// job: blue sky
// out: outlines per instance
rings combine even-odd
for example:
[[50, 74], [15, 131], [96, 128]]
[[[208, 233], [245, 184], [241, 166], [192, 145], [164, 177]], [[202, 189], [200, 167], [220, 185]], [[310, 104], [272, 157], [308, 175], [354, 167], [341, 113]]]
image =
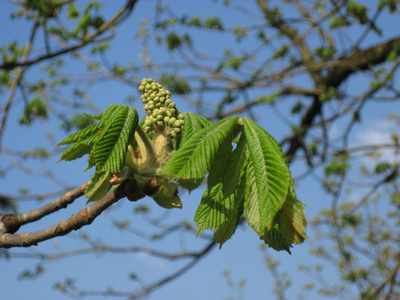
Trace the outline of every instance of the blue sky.
[[[4, 299], [16, 300], [25, 299], [71, 299], [50, 288], [53, 284], [66, 278], [74, 278], [78, 287], [90, 290], [101, 290], [109, 287], [128, 292], [141, 286], [126, 275], [132, 272], [137, 274], [144, 283], [152, 282], [167, 272], [175, 269], [184, 262], [172, 263], [167, 260], [143, 254], [101, 254], [97, 256], [86, 254], [43, 264], [47, 271], [35, 280], [18, 280], [19, 274], [26, 269], [34, 269], [39, 260], [20, 258], [0, 261], [0, 279]], [[245, 278], [246, 284], [243, 293], [246, 299], [269, 299], [273, 285], [273, 278], [266, 269], [259, 246], [260, 242], [256, 234], [246, 225], [238, 228], [234, 236], [220, 250], [216, 249], [209, 254], [195, 267], [178, 279], [151, 294], [147, 299], [223, 299], [234, 295], [222, 276], [223, 270], [229, 270], [235, 282]], [[63, 237], [26, 249], [15, 249], [15, 253], [34, 253], [38, 252], [53, 253], [87, 247], [86, 243], [78, 239], [81, 231], [112, 246], [152, 246], [165, 251], [179, 250], [183, 239], [186, 249], [198, 249], [204, 242], [193, 235], [175, 236], [159, 242], [149, 243], [135, 235], [123, 234], [111, 224], [110, 219], [128, 220], [143, 231], [151, 233], [155, 231], [138, 215], [131, 214], [136, 204], [121, 200], [108, 211], [97, 218], [93, 224]], [[140, 43], [134, 39], [143, 17], [154, 18], [154, 1], [139, 1], [132, 16], [117, 29], [116, 37], [112, 42], [110, 61], [124, 63], [129, 60], [139, 64]], [[16, 94], [16, 103], [12, 108], [6, 133], [3, 142], [6, 147], [13, 149], [24, 149], [42, 146], [53, 148], [55, 143], [46, 138], [41, 124], [35, 122], [30, 128], [18, 126], [17, 122], [23, 107], [22, 95]], [[393, 109], [391, 103], [370, 104], [363, 116], [365, 122], [354, 131], [353, 145], [359, 145], [387, 140], [394, 126], [385, 119]], [[310, 239], [302, 245], [293, 247], [292, 253], [268, 251], [271, 256], [281, 262], [282, 269], [292, 277], [293, 286], [289, 291], [289, 298], [295, 297], [303, 284], [309, 281], [308, 277], [296, 270], [299, 263], [323, 263], [308, 254], [314, 236], [312, 232], [308, 232]], [[169, 1], [176, 13], [195, 12], [202, 16], [210, 14], [221, 16], [226, 26], [245, 25], [257, 19], [255, 15], [245, 17], [237, 11], [228, 16], [220, 1], [184, 1]], [[127, 96], [133, 94], [137, 96], [136, 87], [117, 82], [103, 82], [92, 86], [81, 84], [100, 109], [104, 109], [112, 103], [123, 103]], [[1, 190], [14, 196], [22, 185], [34, 194], [58, 190], [63, 186], [32, 176], [28, 177], [21, 171], [15, 170], [0, 179]], [[326, 195], [312, 178], [298, 182], [296, 191], [299, 199], [306, 204], [306, 216], [311, 219], [319, 210], [330, 206]], [[1, 1], [0, 6], [0, 26], [5, 29], [0, 36], [0, 43], [4, 44], [16, 39], [22, 44], [26, 41], [29, 31], [22, 21], [11, 21], [8, 17], [14, 7], [11, 2]], [[69, 186], [76, 186], [91, 178], [90, 171], [82, 173], [86, 166], [86, 160], [56, 163], [58, 156], [47, 164]], [[262, 107], [256, 110], [256, 117], [260, 124], [279, 141], [291, 129], [277, 118], [272, 108]], [[167, 223], [172, 224], [182, 219], [192, 221], [203, 191], [197, 190], [191, 194], [181, 192], [184, 210], [170, 210]], [[84, 207], [85, 199], [81, 198], [69, 207], [41, 221], [22, 228], [27, 231], [39, 230], [68, 217]], [[228, 36], [215, 40], [200, 29], [196, 34], [195, 46], [209, 54], [221, 51], [220, 43], [233, 43]], [[399, 23], [399, 16], [385, 17], [381, 26], [385, 29], [384, 40], [396, 34], [394, 23]], [[157, 60], [166, 61], [179, 59], [151, 43], [149, 47]], [[85, 67], [76, 60], [62, 70], [68, 73], [84, 74]], [[65, 134], [51, 119], [47, 126], [56, 133], [55, 142], [62, 140]], [[145, 199], [151, 206], [151, 216], [157, 219], [164, 215], [164, 210], [150, 203], [151, 199]], [[336, 271], [329, 264], [324, 264], [326, 268], [325, 277], [333, 282], [337, 279]], [[28, 211], [37, 207], [38, 203], [34, 201], [26, 201], [20, 207], [20, 211]], [[302, 173], [305, 166], [295, 163], [290, 167], [294, 177]], [[27, 79], [45, 76], [36, 67], [27, 73]], [[183, 111], [193, 109], [177, 96], [176, 101]], [[279, 107], [284, 111], [290, 109], [293, 99], [288, 99]], [[362, 83], [355, 78], [352, 82], [355, 93], [362, 87]], [[333, 136], [342, 130], [344, 125], [339, 124], [329, 131]], [[307, 78], [298, 77], [295, 84], [309, 86]], [[259, 14], [251, 0], [246, 9]], [[42, 168], [41, 162], [29, 162], [32, 168]], [[139, 102], [133, 102], [140, 115], [144, 115]], [[108, 1], [108, 9], [110, 16], [116, 9]], [[379, 41], [372, 36], [366, 41], [369, 45]], [[235, 47], [235, 53], [240, 53], [245, 45]], [[10, 162], [3, 158], [0, 162], [2, 167]], [[0, 96], [3, 102], [7, 94], [3, 92]], [[219, 99], [216, 93], [210, 103]], [[251, 97], [258, 97], [256, 90]], [[150, 73], [139, 76], [151, 77]], [[358, 170], [352, 170], [357, 177]], [[125, 1], [115, 1], [120, 5]], [[389, 152], [388, 159], [393, 159]], [[366, 1], [370, 4], [376, 1]]]

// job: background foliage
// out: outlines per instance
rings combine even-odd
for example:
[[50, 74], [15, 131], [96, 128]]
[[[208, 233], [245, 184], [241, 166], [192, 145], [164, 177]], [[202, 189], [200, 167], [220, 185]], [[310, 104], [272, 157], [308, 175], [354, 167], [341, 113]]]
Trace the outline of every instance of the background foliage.
[[[17, 1], [0, 2], [1, 19], [0, 80], [1, 103], [0, 138], [1, 209], [5, 212], [23, 213], [39, 207], [87, 181], [92, 174], [80, 173], [86, 162], [56, 163], [62, 150], [54, 146], [71, 132], [91, 125], [91, 120], [81, 113], [98, 114], [112, 103], [123, 103], [142, 109], [137, 88], [142, 78], [152, 77], [167, 87], [183, 111], [193, 111], [212, 121], [236, 115], [254, 119], [276, 138], [286, 153], [296, 184], [299, 199], [306, 204], [306, 215], [309, 221], [306, 244], [295, 248], [291, 255], [269, 252], [243, 224], [232, 241], [219, 251], [207, 230], [196, 240], [193, 216], [202, 194], [182, 194], [183, 212], [164, 212], [145, 199], [135, 205], [121, 200], [87, 228], [32, 248], [1, 250], [1, 282], [7, 282], [4, 298], [27, 297], [67, 299], [71, 296], [111, 296], [115, 298], [140, 298], [152, 292], [153, 299], [184, 298], [210, 298], [257, 299], [258, 295], [274, 292], [279, 299], [332, 297], [338, 299], [395, 299], [399, 297], [399, 273], [400, 260], [398, 211], [400, 200], [398, 169], [399, 155], [399, 65], [400, 37], [395, 25], [400, 23], [398, 0], [363, 1], [245, 1], [188, 1], [82, 1], [63, 0]], [[86, 200], [79, 198], [65, 210], [23, 227], [20, 232], [44, 229], [82, 209]]]

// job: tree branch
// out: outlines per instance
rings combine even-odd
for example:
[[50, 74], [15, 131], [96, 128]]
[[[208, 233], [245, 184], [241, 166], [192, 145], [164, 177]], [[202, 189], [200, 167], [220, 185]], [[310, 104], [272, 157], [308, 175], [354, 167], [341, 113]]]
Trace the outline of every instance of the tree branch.
[[357, 49], [352, 54], [343, 56], [338, 59], [335, 66], [329, 72], [326, 79], [327, 86], [338, 87], [346, 78], [352, 74], [361, 70], [365, 70], [373, 66], [383, 63], [386, 59], [390, 52], [400, 46], [400, 37], [397, 37], [386, 42], [366, 49], [361, 50]]
[[89, 183], [89, 181], [80, 186], [66, 193], [61, 197], [39, 208], [26, 213], [20, 215], [8, 214], [3, 215], [0, 220], [0, 234], [11, 233], [15, 233], [22, 225], [36, 221], [43, 217], [59, 210], [66, 207], [70, 204], [76, 199], [83, 195], [87, 186]]
[[127, 195], [127, 191], [132, 194], [132, 187], [137, 185], [133, 182], [128, 180], [125, 180], [114, 190], [92, 205], [71, 216], [70, 218], [62, 221], [46, 229], [37, 232], [17, 234], [4, 234], [0, 236], [0, 248], [21, 247], [27, 247], [38, 244], [40, 242], [51, 239], [58, 236], [66, 235], [73, 230], [77, 230], [84, 226], [92, 223], [96, 217], [100, 215], [103, 211], [116, 202]]
[[10, 70], [16, 67], [23, 66], [29, 66], [31, 65], [47, 59], [62, 55], [63, 54], [74, 51], [81, 48], [90, 43], [95, 42], [95, 38], [99, 36], [103, 33], [108, 29], [121, 22], [122, 20], [121, 16], [122, 16], [126, 13], [128, 14], [132, 11], [135, 4], [136, 4], [137, 0], [129, 0], [127, 4], [117, 12], [114, 16], [93, 32], [83, 37], [81, 41], [76, 44], [66, 48], [44, 55], [38, 57], [34, 59], [28, 61], [14, 62], [5, 63], [0, 65], [0, 69]]

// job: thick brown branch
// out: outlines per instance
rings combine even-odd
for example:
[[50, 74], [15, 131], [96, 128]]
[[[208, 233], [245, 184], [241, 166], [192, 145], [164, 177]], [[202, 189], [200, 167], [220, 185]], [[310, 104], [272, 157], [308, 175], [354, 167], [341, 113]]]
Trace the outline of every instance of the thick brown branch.
[[90, 206], [73, 215], [68, 220], [64, 220], [53, 226], [37, 232], [17, 234], [4, 234], [0, 236], [0, 248], [21, 247], [27, 247], [38, 244], [40, 242], [51, 239], [58, 236], [66, 235], [73, 230], [77, 230], [84, 226], [92, 223], [95, 218], [101, 214], [107, 208], [120, 199], [126, 196], [126, 192], [130, 187], [130, 181], [124, 181], [121, 185], [101, 199]]
[[[383, 43], [363, 50], [356, 50], [349, 56], [340, 58], [337, 62], [336, 66], [329, 70], [329, 72], [323, 84], [320, 88], [339, 87], [350, 75], [361, 70], [365, 70], [366, 69], [384, 62], [391, 51], [400, 45], [400, 37], [399, 37]], [[286, 154], [287, 154], [289, 163], [293, 159], [296, 152], [302, 145], [301, 141], [307, 133], [308, 129], [313, 122], [316, 116], [321, 113], [322, 106], [322, 102], [320, 101], [318, 96], [314, 96], [313, 102], [308, 109], [301, 121], [300, 127], [305, 130], [301, 133], [293, 137], [289, 148]]]
[[22, 225], [36, 221], [47, 215], [57, 211], [63, 208], [65, 208], [70, 204], [76, 199], [84, 195], [85, 190], [90, 181], [88, 181], [80, 186], [66, 193], [61, 197], [37, 209], [31, 211], [27, 213], [22, 214], [18, 216], [21, 225]]
[[84, 195], [85, 190], [89, 182], [86, 182], [80, 186], [66, 193], [61, 197], [39, 208], [26, 213], [20, 215], [8, 214], [2, 216], [0, 220], [0, 234], [11, 233], [15, 233], [22, 225], [36, 221], [43, 217], [59, 210], [66, 207], [70, 204], [76, 199]]
[[363, 50], [357, 49], [352, 54], [343, 56], [337, 60], [336, 66], [331, 69], [326, 79], [327, 86], [333, 87], [337, 87], [350, 75], [361, 70], [365, 70], [373, 66], [383, 63], [386, 59], [390, 52], [400, 46], [400, 37], [397, 37], [386, 42]]

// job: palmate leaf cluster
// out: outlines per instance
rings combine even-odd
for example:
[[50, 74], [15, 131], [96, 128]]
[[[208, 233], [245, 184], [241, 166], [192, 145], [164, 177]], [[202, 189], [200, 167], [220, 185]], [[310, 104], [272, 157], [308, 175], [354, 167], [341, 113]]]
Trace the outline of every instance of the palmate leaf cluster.
[[122, 105], [115, 104], [108, 107], [102, 115], [93, 117], [99, 119], [99, 123], [81, 130], [71, 135], [57, 145], [64, 145], [73, 144], [67, 150], [63, 152], [60, 160], [70, 161], [81, 157], [86, 154], [89, 154], [88, 162], [88, 166], [86, 170], [96, 166], [95, 174], [86, 190], [85, 194], [88, 199], [88, 202], [97, 200], [106, 194], [111, 189], [110, 180], [113, 175], [123, 169], [129, 143], [132, 141], [138, 121], [138, 115], [135, 108]]
[[[174, 183], [167, 183], [173, 181], [190, 191], [196, 189], [207, 175], [207, 186], [194, 218], [198, 228], [198, 234], [207, 229], [214, 230], [214, 239], [221, 245], [231, 238], [240, 222], [245, 219], [249, 225], [267, 245], [278, 251], [285, 250], [289, 252], [292, 245], [302, 243], [306, 237], [305, 231], [306, 221], [303, 211], [305, 206], [297, 199], [294, 189], [294, 182], [291, 176], [285, 156], [277, 142], [265, 130], [249, 119], [237, 117], [227, 118], [214, 123], [194, 113], [184, 113], [185, 124], [179, 143], [166, 161], [160, 162], [159, 157], [153, 157], [151, 168], [132, 169], [133, 163], [127, 165], [128, 146], [132, 150], [132, 145], [146, 156], [152, 153], [162, 153], [159, 143], [155, 142], [158, 138], [147, 139], [143, 130], [144, 122], [138, 123], [138, 114], [134, 108], [116, 104], [110, 106], [101, 116], [92, 116], [99, 119], [98, 123], [75, 133], [58, 144], [61, 145], [72, 144], [62, 155], [61, 160], [73, 160], [89, 153], [88, 168], [96, 167], [94, 175], [85, 193], [89, 201], [100, 200], [111, 188], [110, 179], [116, 174], [129, 169], [134, 175], [125, 177], [136, 180], [136, 185], [140, 190], [151, 175], [166, 188], [170, 186], [170, 196], [165, 195], [165, 200], [170, 201], [176, 196], [177, 190]], [[141, 145], [140, 149], [136, 147], [135, 140], [140, 136], [136, 142]], [[161, 205], [167, 209], [175, 206]], [[163, 136], [167, 139], [172, 137]]]
[[[297, 199], [294, 189], [294, 183], [287, 165], [285, 156], [279, 145], [265, 130], [249, 119], [236, 117], [228, 118], [215, 123], [210, 123], [203, 118], [193, 113], [185, 113], [185, 128], [183, 132], [181, 147], [164, 165], [160, 172], [172, 179], [184, 180], [186, 186], [195, 186], [208, 174], [207, 187], [195, 216], [195, 221], [198, 227], [198, 234], [207, 229], [214, 229], [214, 239], [221, 245], [233, 235], [243, 215], [250, 226], [268, 245], [276, 250], [285, 250], [289, 252], [292, 244], [301, 244], [306, 237], [304, 232], [306, 225], [305, 217], [303, 211], [305, 206]], [[240, 133], [239, 141], [233, 150], [233, 143]]]

